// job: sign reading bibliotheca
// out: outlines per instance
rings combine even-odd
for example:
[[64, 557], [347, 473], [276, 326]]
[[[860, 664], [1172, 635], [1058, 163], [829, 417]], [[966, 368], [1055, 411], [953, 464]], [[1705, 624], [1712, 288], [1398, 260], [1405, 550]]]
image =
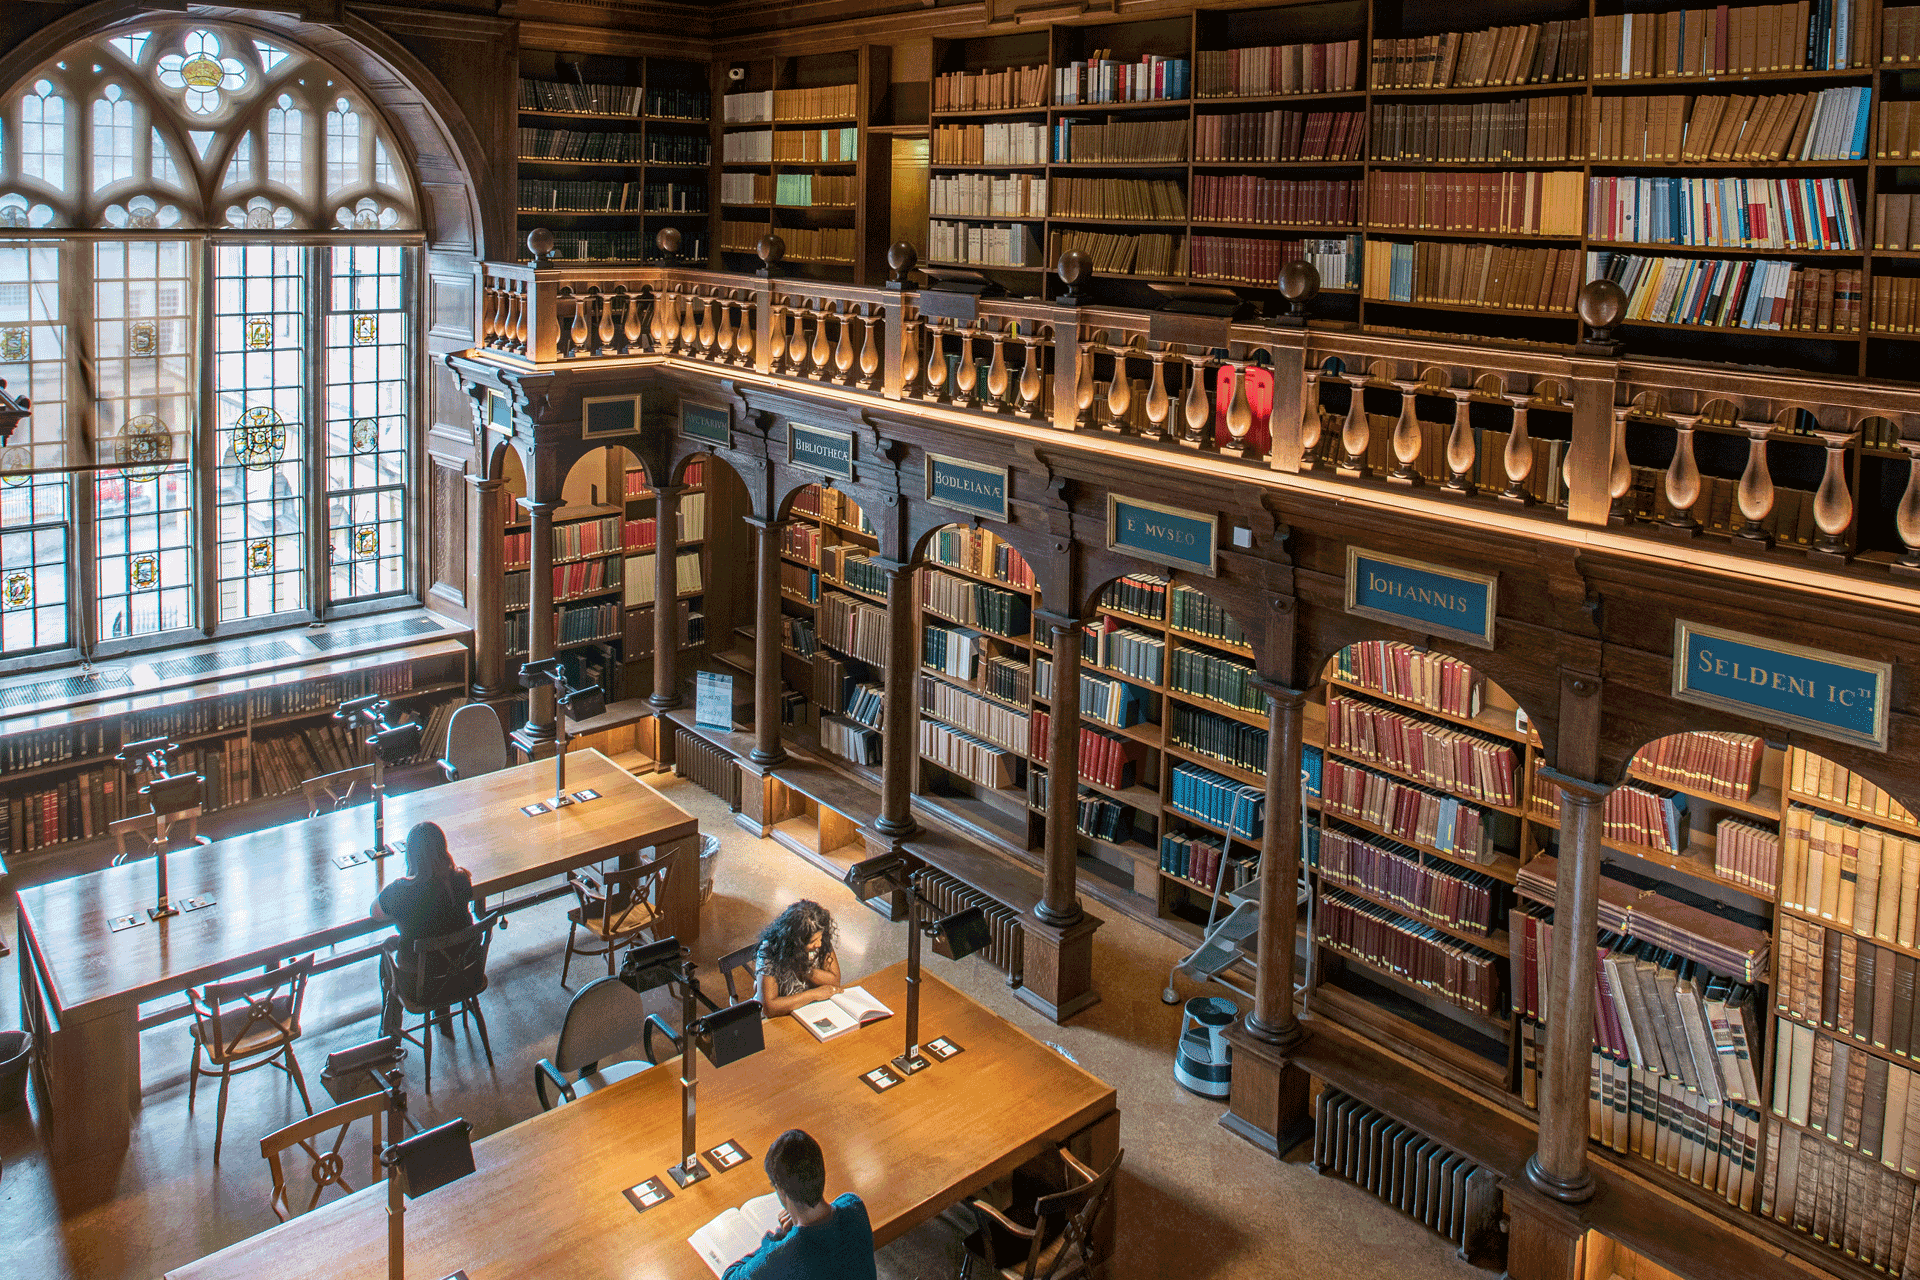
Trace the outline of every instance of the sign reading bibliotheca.
[[1008, 469], [985, 466], [952, 457], [928, 453], [926, 467], [926, 498], [936, 505], [1004, 522], [1008, 519], [1007, 503]]
[[1176, 569], [1187, 569], [1210, 576], [1216, 575], [1217, 518], [1138, 499], [1123, 498], [1108, 494], [1108, 548]]
[[852, 434], [789, 422], [789, 463], [831, 477], [853, 481], [854, 443]]
[[682, 435], [727, 448], [731, 448], [731, 406], [715, 406], [682, 399], [680, 403], [680, 431]]
[[1803, 729], [1834, 739], [1886, 751], [1891, 667], [1888, 663], [1864, 660], [1676, 620], [1672, 686], [1673, 697], [1725, 709], [1790, 728]]
[[1349, 613], [1378, 619], [1425, 633], [1450, 637], [1483, 648], [1493, 649], [1497, 599], [1497, 577], [1444, 567], [1349, 546], [1345, 608]]

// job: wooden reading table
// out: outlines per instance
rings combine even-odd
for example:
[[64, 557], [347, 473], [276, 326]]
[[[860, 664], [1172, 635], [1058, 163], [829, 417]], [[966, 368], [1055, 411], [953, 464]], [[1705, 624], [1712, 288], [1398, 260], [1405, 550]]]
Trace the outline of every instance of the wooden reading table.
[[[381, 886], [405, 874], [403, 855], [341, 868], [334, 858], [371, 845], [372, 811], [364, 805], [169, 853], [170, 894], [177, 900], [206, 894], [214, 905], [149, 922], [145, 910], [155, 902], [155, 870], [150, 855], [104, 871], [18, 891], [22, 1012], [37, 1042], [36, 1069], [51, 1160], [62, 1163], [125, 1149], [140, 1091], [139, 1010], [140, 1004], [390, 927], [366, 914]], [[600, 798], [530, 818], [520, 808], [553, 796], [554, 764], [546, 759], [386, 799], [388, 843], [401, 843], [413, 824], [431, 820], [444, 828], [454, 860], [472, 873], [476, 893], [492, 896], [585, 866], [656, 847], [675, 859], [663, 888], [666, 929], [690, 945], [698, 935], [698, 845], [696, 819], [595, 751], [568, 755], [568, 790], [595, 789]], [[131, 914], [141, 923], [113, 932], [109, 922]]]
[[[1068, 1143], [1095, 1168], [1103, 1168], [1117, 1149], [1119, 1120], [1114, 1089], [931, 975], [922, 978], [922, 1026], [961, 1045], [965, 1051], [876, 1095], [857, 1077], [899, 1053], [905, 1002], [904, 964], [897, 964], [861, 982], [897, 1016], [821, 1044], [789, 1016], [767, 1023], [765, 1052], [717, 1071], [701, 1064], [697, 1138], [703, 1150], [733, 1139], [751, 1156], [747, 1163], [680, 1190], [664, 1174], [681, 1157], [678, 1059], [484, 1138], [474, 1145], [475, 1173], [406, 1204], [407, 1274], [435, 1278], [462, 1268], [471, 1280], [542, 1276], [711, 1280], [711, 1272], [686, 1238], [725, 1209], [769, 1190], [761, 1162], [771, 1140], [788, 1128], [805, 1128], [824, 1148], [828, 1196], [853, 1191], [865, 1201], [879, 1246], [886, 1244], [978, 1188], [1059, 1144]], [[387, 1188], [377, 1183], [167, 1274], [170, 1280], [297, 1280], [385, 1274]], [[640, 1214], [623, 1191], [658, 1176], [674, 1197]]]

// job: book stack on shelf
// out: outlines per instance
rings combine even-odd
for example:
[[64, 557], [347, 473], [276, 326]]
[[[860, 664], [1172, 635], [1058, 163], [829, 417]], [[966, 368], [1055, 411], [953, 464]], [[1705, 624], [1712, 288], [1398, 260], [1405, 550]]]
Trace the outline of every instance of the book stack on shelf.
[[1581, 18], [1536, 24], [1405, 38], [1376, 38], [1372, 45], [1372, 85], [1375, 89], [1469, 87], [1576, 82], [1587, 78], [1587, 21]]
[[956, 71], [933, 77], [933, 111], [1002, 110], [1046, 106], [1049, 83], [1049, 69], [1042, 64], [976, 72]]
[[1206, 51], [1196, 54], [1195, 97], [1208, 98], [1349, 92], [1358, 89], [1360, 40]]

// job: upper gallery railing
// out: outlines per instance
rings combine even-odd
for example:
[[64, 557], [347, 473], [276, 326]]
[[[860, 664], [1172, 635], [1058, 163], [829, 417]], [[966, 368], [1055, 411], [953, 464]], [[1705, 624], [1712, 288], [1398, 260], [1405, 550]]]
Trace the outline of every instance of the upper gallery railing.
[[1067, 254], [1059, 270], [1070, 291], [1057, 302], [980, 295], [966, 273], [928, 269], [928, 287], [907, 283], [917, 258], [909, 245], [894, 246], [888, 284], [872, 289], [782, 276], [779, 237], [762, 240], [763, 271], [747, 276], [666, 265], [547, 265], [535, 232], [536, 263], [479, 265], [479, 353], [513, 365], [550, 366], [646, 355], [728, 367], [895, 400], [1208, 454], [1225, 464], [1310, 474], [1333, 483], [1423, 488], [1444, 501], [1491, 505], [1582, 525], [1618, 525], [1669, 538], [1715, 535], [1732, 549], [1920, 574], [1920, 389], [1775, 371], [1633, 359], [1609, 335], [1624, 313], [1624, 296], [1608, 282], [1589, 283], [1579, 299], [1590, 337], [1576, 348], [1401, 335], [1306, 323], [1318, 278], [1307, 264], [1292, 264], [1279, 280], [1290, 314], [1270, 320], [1240, 319], [1238, 300], [1227, 290], [1171, 289], [1161, 310], [1101, 306], [1088, 299], [1094, 276], [1083, 254]]

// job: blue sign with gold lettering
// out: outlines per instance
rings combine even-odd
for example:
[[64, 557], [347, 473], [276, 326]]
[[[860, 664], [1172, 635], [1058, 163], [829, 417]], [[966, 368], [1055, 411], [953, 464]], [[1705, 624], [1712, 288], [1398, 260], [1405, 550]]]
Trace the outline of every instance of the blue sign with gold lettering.
[[789, 422], [789, 463], [832, 477], [850, 481], [854, 478], [854, 443], [852, 434]]
[[1855, 658], [1676, 620], [1672, 691], [1675, 698], [1730, 710], [1754, 718], [1883, 751], [1887, 749], [1887, 723], [1891, 665]]
[[730, 448], [731, 409], [727, 406], [714, 406], [683, 400], [680, 406], [680, 430], [683, 435]]
[[1108, 495], [1108, 547], [1168, 567], [1192, 570], [1212, 577], [1216, 572], [1217, 523], [1215, 517], [1150, 502]]
[[1349, 546], [1346, 603], [1347, 612], [1382, 620], [1420, 632], [1451, 637], [1483, 648], [1494, 648], [1494, 623], [1497, 612], [1497, 577], [1438, 566]]
[[934, 504], [1004, 522], [1008, 518], [1007, 503], [1008, 471], [942, 455], [928, 453], [926, 463], [926, 498]]

